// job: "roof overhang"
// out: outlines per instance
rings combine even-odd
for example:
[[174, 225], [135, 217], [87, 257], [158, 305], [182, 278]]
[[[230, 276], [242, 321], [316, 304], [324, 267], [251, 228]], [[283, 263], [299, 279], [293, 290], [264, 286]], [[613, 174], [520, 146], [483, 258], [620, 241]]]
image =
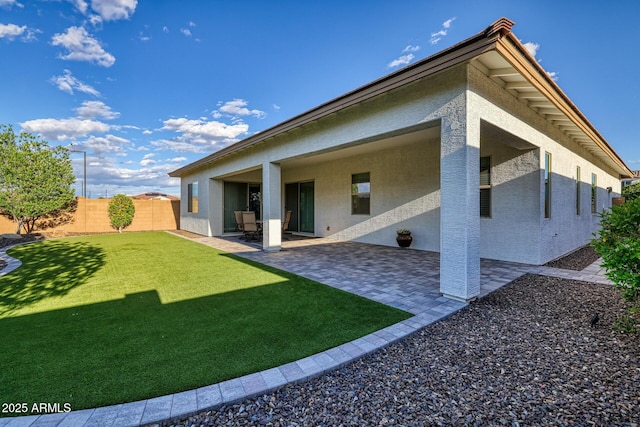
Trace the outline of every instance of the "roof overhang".
[[631, 175], [629, 168], [593, 126], [511, 32], [514, 22], [502, 17], [483, 31], [453, 46], [316, 107], [169, 173], [170, 177], [179, 177], [207, 166], [225, 157], [327, 116], [331, 114], [397, 88], [461, 64], [476, 61], [487, 75], [552, 123], [569, 137], [614, 170], [622, 177]]

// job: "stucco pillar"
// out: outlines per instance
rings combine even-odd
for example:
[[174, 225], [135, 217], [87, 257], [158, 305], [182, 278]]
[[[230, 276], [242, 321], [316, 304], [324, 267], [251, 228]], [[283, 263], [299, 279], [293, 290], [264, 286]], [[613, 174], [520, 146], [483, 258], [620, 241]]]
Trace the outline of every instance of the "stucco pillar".
[[209, 236], [222, 236], [224, 228], [223, 195], [223, 181], [219, 179], [209, 179]]
[[478, 117], [470, 117], [466, 96], [462, 94], [452, 101], [441, 120], [441, 187], [440, 290], [443, 295], [455, 299], [467, 301], [477, 297], [480, 292], [480, 258], [479, 251], [480, 229], [479, 202], [479, 169], [480, 121]]
[[279, 164], [267, 162], [263, 164], [262, 173], [263, 182], [262, 187], [263, 218], [263, 249], [266, 251], [279, 251], [281, 248], [281, 211], [282, 201], [281, 170]]

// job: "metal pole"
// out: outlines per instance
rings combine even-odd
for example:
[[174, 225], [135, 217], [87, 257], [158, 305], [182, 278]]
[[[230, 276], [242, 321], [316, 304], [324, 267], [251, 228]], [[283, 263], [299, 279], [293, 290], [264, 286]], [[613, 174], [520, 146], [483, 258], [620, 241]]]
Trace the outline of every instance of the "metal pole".
[[84, 175], [83, 184], [83, 196], [86, 200], [87, 196], [86, 188], [87, 184], [87, 178], [86, 159], [86, 151], [83, 151], [83, 158], [84, 166], [83, 177]]

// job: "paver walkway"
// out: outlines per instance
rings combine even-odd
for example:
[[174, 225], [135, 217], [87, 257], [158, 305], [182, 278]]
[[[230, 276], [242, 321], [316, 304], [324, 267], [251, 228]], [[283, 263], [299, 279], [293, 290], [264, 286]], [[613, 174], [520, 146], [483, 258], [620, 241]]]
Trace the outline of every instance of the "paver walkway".
[[[290, 382], [300, 382], [337, 368], [404, 337], [431, 323], [449, 316], [464, 307], [466, 303], [442, 297], [439, 292], [439, 253], [332, 240], [320, 238], [283, 240], [283, 251], [266, 253], [256, 244], [247, 244], [235, 238], [198, 237], [191, 240], [318, 281], [407, 311], [416, 315], [404, 321], [348, 343], [288, 364], [194, 390], [137, 402], [59, 414], [10, 418], [0, 418], [0, 427], [17, 426], [134, 426], [186, 416], [222, 405], [272, 391]], [[569, 270], [483, 259], [481, 263], [481, 297], [527, 273], [531, 273], [599, 283], [609, 283], [597, 262], [580, 272]], [[1, 272], [6, 274], [8, 269], [20, 266], [0, 249], [0, 258], [9, 261], [9, 267]]]

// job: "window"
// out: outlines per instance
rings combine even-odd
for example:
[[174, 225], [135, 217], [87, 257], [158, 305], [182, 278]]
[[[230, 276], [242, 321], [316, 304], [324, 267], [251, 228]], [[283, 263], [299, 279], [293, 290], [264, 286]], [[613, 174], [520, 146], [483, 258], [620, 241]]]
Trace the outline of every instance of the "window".
[[491, 166], [490, 157], [480, 157], [480, 217], [491, 217]]
[[352, 174], [351, 196], [352, 200], [352, 215], [370, 215], [370, 172], [364, 173]]
[[545, 151], [545, 158], [544, 181], [544, 201], [545, 203], [544, 208], [545, 218], [551, 218], [551, 154]]
[[188, 212], [194, 213], [198, 213], [198, 184], [199, 183], [196, 182], [188, 184], [188, 193], [187, 197], [188, 203]]
[[581, 199], [580, 190], [580, 182], [581, 178], [580, 174], [581, 170], [579, 166], [577, 167], [576, 168], [576, 215], [580, 216], [580, 203]]
[[598, 213], [597, 212], [597, 175], [592, 173], [591, 182], [591, 210], [592, 214]]

